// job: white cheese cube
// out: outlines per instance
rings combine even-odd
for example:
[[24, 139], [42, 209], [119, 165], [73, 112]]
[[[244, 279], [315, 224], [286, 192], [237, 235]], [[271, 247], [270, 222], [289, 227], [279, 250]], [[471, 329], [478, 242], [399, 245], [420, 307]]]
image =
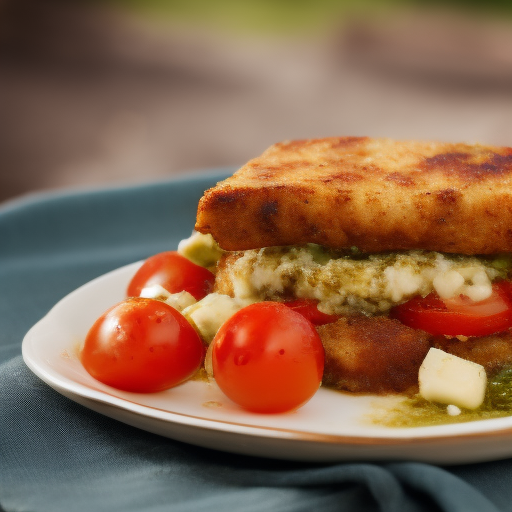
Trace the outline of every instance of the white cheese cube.
[[204, 234], [194, 231], [190, 237], [179, 242], [178, 249], [178, 253], [196, 264], [207, 268], [215, 266], [217, 262], [221, 257], [223, 252], [210, 234]]
[[196, 303], [195, 299], [187, 290], [172, 294], [165, 289], [160, 285], [152, 285], [141, 290], [140, 296], [146, 298], [150, 298], [162, 301], [181, 312], [184, 309]]
[[172, 294], [160, 285], [156, 284], [156, 285], [149, 286], [142, 289], [140, 293], [140, 297], [146, 298], [150, 298], [158, 300], [164, 301]]
[[204, 341], [210, 344], [218, 330], [224, 322], [240, 309], [250, 304], [251, 302], [233, 298], [227, 295], [215, 293], [211, 293], [199, 301], [183, 311], [184, 316], [196, 327]]
[[430, 349], [419, 370], [419, 381], [420, 395], [427, 400], [446, 404], [450, 404], [469, 409], [477, 409], [483, 402], [486, 389], [487, 379], [484, 367], [473, 362], [465, 360], [435, 348]]
[[186, 291], [182, 291], [177, 293], [171, 294], [165, 301], [165, 303], [176, 309], [181, 312], [188, 307], [196, 303], [197, 302], [193, 295]]

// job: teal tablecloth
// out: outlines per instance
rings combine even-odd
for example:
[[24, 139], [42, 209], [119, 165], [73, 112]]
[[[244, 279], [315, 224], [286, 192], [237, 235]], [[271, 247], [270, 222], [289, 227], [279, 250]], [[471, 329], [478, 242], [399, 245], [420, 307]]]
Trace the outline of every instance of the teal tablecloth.
[[78, 405], [55, 392], [29, 371], [20, 355], [23, 336], [60, 298], [87, 281], [105, 272], [160, 251], [175, 247], [180, 239], [189, 234], [193, 226], [197, 201], [203, 190], [216, 182], [220, 175], [208, 175], [189, 180], [173, 181], [132, 188], [34, 196], [0, 206], [0, 512], [68, 512], [251, 511], [450, 511], [471, 512], [512, 511], [512, 460], [445, 468], [419, 463], [348, 463], [317, 465], [238, 456], [192, 446], [154, 435], [120, 423]]

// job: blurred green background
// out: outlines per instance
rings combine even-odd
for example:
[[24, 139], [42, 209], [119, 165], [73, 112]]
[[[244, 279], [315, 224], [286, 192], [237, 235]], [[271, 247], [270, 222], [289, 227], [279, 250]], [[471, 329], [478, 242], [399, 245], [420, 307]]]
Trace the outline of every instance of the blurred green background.
[[366, 10], [383, 10], [400, 3], [392, 0], [385, 1], [367, 0], [320, 0], [316, 1], [306, 0], [259, 0], [249, 0], [241, 2], [234, 0], [223, 0], [212, 2], [205, 1], [165, 0], [111, 0], [118, 6], [131, 9], [142, 14], [185, 23], [198, 23], [238, 33], [295, 35], [316, 32], [328, 29], [348, 15]]
[[431, 8], [435, 6], [455, 10], [461, 10], [480, 15], [512, 15], [512, 3], [508, 0], [332, 0], [248, 0], [244, 1], [228, 0], [209, 1], [205, 0], [188, 1], [184, 0], [109, 0], [120, 8], [127, 8], [143, 15], [187, 23], [198, 23], [239, 33], [268, 34], [282, 34], [293, 35], [318, 32], [331, 29], [348, 17], [355, 15], [366, 15], [384, 14], [398, 10], [418, 7]]

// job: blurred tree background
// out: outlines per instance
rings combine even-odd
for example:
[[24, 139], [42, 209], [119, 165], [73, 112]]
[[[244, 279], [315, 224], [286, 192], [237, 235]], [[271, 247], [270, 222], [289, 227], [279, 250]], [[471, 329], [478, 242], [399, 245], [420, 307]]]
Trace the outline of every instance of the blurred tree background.
[[284, 34], [312, 33], [331, 29], [342, 21], [356, 14], [384, 14], [400, 9], [437, 6], [486, 15], [512, 15], [512, 3], [508, 0], [336, 0], [247, 0], [243, 2], [232, 0], [209, 1], [205, 0], [110, 0], [112, 4], [131, 9], [139, 13], [175, 21], [180, 20], [187, 23], [202, 23], [240, 33], [251, 32], [261, 34], [275, 33]]
[[478, 142], [512, 145], [512, 2], [501, 0], [482, 2], [475, 0], [314, 0], [216, 0], [0, 0], [0, 201], [29, 192], [64, 187], [95, 187], [157, 180], [227, 166], [238, 166], [278, 140], [335, 135], [362, 135]]

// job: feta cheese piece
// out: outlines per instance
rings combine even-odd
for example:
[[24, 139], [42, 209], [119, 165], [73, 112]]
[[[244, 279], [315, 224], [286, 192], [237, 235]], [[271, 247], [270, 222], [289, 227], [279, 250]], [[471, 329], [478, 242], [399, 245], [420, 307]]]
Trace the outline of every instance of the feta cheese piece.
[[460, 415], [462, 411], [461, 410], [460, 408], [452, 404], [449, 404], [447, 407], [447, 414], [451, 416], [456, 416]]
[[460, 273], [455, 270], [447, 270], [449, 271], [437, 275], [433, 280], [433, 287], [441, 299], [447, 299], [453, 297], [461, 289], [465, 282], [464, 277]]
[[216, 293], [211, 293], [182, 312], [189, 322], [195, 326], [204, 341], [210, 344], [218, 330], [224, 322], [239, 310], [252, 302], [233, 298], [227, 295]]
[[177, 293], [171, 294], [164, 302], [174, 308], [181, 312], [188, 307], [196, 303], [196, 299], [190, 293], [186, 291], [182, 291]]
[[492, 294], [492, 281], [501, 275], [486, 260], [467, 256], [450, 256], [435, 252], [411, 251], [396, 253], [371, 254], [357, 258], [341, 257], [319, 250], [317, 246], [272, 247], [244, 251], [241, 256], [218, 269], [219, 291], [224, 291], [240, 298], [251, 298], [255, 300], [281, 300], [285, 292], [292, 290], [297, 297], [319, 300], [319, 307], [326, 313], [342, 315], [361, 313], [372, 315], [386, 312], [395, 305], [418, 295], [425, 296], [434, 291], [443, 299], [458, 299], [460, 295], [466, 295], [475, 301], [483, 300]]
[[179, 242], [178, 249], [178, 253], [198, 265], [207, 268], [215, 266], [222, 255], [223, 252], [210, 234], [204, 234], [194, 231], [190, 237]]
[[160, 285], [152, 285], [152, 286], [141, 289], [140, 297], [150, 298], [162, 301], [181, 312], [184, 309], [190, 306], [196, 302], [195, 298], [188, 292], [184, 291], [172, 294]]
[[419, 370], [419, 383], [420, 395], [427, 400], [469, 409], [477, 409], [483, 402], [486, 389], [487, 379], [484, 367], [476, 363], [468, 361], [435, 348], [430, 349]]
[[406, 266], [400, 266], [389, 266], [384, 271], [384, 275], [387, 280], [387, 284], [386, 291], [389, 295], [392, 301], [397, 302], [402, 301], [404, 297], [416, 295], [420, 291], [423, 280], [420, 275], [415, 274], [414, 269]]
[[146, 298], [150, 298], [158, 300], [164, 301], [172, 294], [160, 285], [156, 284], [143, 288], [140, 293], [140, 297]]

